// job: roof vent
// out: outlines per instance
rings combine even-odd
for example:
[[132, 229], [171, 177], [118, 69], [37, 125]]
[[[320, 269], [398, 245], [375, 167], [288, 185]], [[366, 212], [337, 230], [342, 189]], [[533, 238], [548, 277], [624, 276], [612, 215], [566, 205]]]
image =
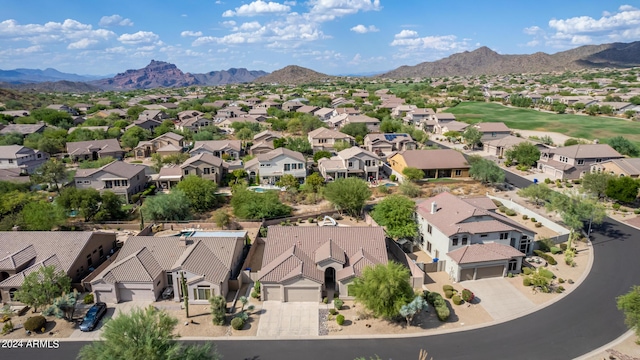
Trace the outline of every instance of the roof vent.
[[437, 211], [437, 204], [435, 201], [431, 203], [431, 214], [435, 214]]

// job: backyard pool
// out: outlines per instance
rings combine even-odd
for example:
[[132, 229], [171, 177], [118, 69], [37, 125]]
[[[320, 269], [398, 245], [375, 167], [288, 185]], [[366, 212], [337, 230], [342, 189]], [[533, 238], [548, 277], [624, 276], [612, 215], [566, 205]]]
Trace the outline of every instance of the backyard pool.
[[394, 183], [387, 183], [382, 186], [389, 187], [393, 187], [398, 185]]
[[243, 237], [246, 235], [246, 231], [211, 231], [189, 230], [185, 230], [180, 232], [177, 236], [194, 237]]
[[251, 186], [253, 187], [249, 187], [248, 190], [253, 191], [259, 193], [263, 193], [272, 190], [283, 191], [283, 189], [279, 187], [275, 186]]

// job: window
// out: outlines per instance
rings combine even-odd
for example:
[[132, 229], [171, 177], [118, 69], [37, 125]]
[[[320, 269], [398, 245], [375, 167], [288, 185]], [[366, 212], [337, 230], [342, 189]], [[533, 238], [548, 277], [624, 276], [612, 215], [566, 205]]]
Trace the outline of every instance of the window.
[[427, 227], [427, 232], [430, 234], [432, 234], [432, 226], [429, 224]]
[[116, 187], [120, 187], [121, 185], [121, 181], [119, 180], [114, 180], [114, 186]]
[[579, 159], [578, 161], [577, 159], [577, 165], [584, 165], [584, 161], [583, 159]]
[[210, 174], [210, 168], [204, 168], [203, 171], [204, 174], [206, 175]]
[[8, 163], [11, 164], [14, 162], [13, 159], [8, 159]]
[[508, 271], [511, 272], [516, 271], [517, 269], [517, 260], [515, 259], [510, 259], [508, 263]]
[[37, 154], [37, 158], [39, 159], [43, 156], [41, 154]]
[[184, 175], [188, 175], [189, 174], [189, 170], [185, 169], [184, 171]]
[[461, 176], [462, 172], [462, 170], [455, 170], [455, 176]]
[[327, 143], [327, 139], [318, 139], [318, 143]]
[[508, 237], [509, 233], [507, 232], [503, 232], [505, 233], [500, 233], [500, 240], [504, 240], [509, 238]]
[[105, 180], [105, 188], [112, 188], [113, 186], [112, 182], [111, 180], [107, 180], [106, 182]]
[[99, 255], [101, 258], [104, 254], [103, 246], [101, 244], [98, 249], [99, 251]]
[[604, 160], [600, 158], [594, 160], [596, 161], [594, 162], [599, 163], [603, 161]]
[[291, 165], [289, 164], [284, 164], [284, 171], [290, 171], [291, 167]]
[[371, 166], [371, 160], [366, 160], [365, 162], [365, 166]]
[[462, 239], [462, 244], [460, 245], [467, 245], [468, 241], [468, 237], [467, 236], [463, 236]]
[[431, 242], [427, 241], [427, 252], [431, 253], [432, 250], [432, 246]]
[[166, 272], [167, 278], [167, 285], [169, 286], [173, 286], [173, 278], [171, 270]]
[[458, 246], [458, 241], [459, 241], [458, 237], [453, 237], [452, 240], [452, 246]]
[[82, 180], [78, 180], [77, 179], [76, 184], [81, 184], [84, 182]]
[[348, 167], [353, 167], [353, 162], [349, 161], [348, 163]]
[[136, 175], [136, 180], [139, 180], [139, 175]]
[[207, 286], [199, 286], [196, 288], [194, 288], [194, 299], [199, 300], [208, 300], [211, 296], [211, 289]]
[[87, 261], [88, 267], [91, 267], [92, 265], [92, 261], [91, 254], [88, 254], [87, 257]]
[[90, 184], [90, 181], [88, 180], [84, 180], [84, 182], [82, 183], [86, 184]]
[[122, 180], [122, 186], [126, 187], [127, 185], [128, 187], [128, 180]]
[[489, 235], [485, 234], [481, 234], [480, 236], [481, 238], [485, 238]]

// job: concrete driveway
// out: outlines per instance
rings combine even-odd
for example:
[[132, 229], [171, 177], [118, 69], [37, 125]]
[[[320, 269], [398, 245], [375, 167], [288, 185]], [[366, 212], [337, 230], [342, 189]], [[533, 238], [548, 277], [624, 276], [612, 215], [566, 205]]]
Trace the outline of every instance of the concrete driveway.
[[319, 336], [319, 304], [314, 302], [289, 302], [265, 301], [262, 305], [261, 313], [257, 333], [257, 337], [279, 338], [313, 336]]
[[[104, 325], [107, 320], [115, 317], [122, 313], [129, 313], [134, 308], [144, 308], [151, 304], [151, 302], [139, 302], [134, 301], [130, 302], [126, 302], [118, 304], [107, 304], [107, 311], [93, 331], [87, 332], [83, 332], [77, 328], [69, 337], [70, 339], [91, 340], [95, 340], [99, 339]], [[77, 316], [82, 318], [88, 310], [90, 306], [85, 306]]]
[[464, 281], [461, 285], [471, 290], [480, 301], [479, 304], [496, 320], [503, 320], [528, 311], [537, 306], [504, 278], [493, 278], [470, 281]]

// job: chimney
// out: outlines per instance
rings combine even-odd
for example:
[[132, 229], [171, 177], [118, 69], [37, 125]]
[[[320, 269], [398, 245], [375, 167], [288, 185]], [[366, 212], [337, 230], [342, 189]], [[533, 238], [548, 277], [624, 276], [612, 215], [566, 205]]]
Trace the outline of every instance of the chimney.
[[187, 239], [185, 235], [181, 235], [179, 238], [179, 246], [184, 247], [188, 246], [187, 245]]
[[437, 205], [435, 201], [431, 203], [431, 214], [435, 214], [437, 211]]

